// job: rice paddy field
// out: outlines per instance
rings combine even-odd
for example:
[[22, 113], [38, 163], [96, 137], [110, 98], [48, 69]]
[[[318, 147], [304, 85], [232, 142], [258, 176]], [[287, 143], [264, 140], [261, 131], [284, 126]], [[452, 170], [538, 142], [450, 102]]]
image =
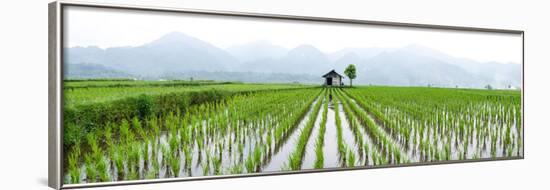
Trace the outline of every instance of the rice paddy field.
[[521, 92], [508, 90], [484, 90], [443, 88], [366, 86], [350, 88], [327, 88], [318, 86], [291, 84], [251, 84], [205, 81], [64, 81], [64, 132], [63, 139], [65, 183], [71, 184], [182, 177], [187, 177], [350, 167], [365, 167], [487, 158], [522, 157], [523, 151]]

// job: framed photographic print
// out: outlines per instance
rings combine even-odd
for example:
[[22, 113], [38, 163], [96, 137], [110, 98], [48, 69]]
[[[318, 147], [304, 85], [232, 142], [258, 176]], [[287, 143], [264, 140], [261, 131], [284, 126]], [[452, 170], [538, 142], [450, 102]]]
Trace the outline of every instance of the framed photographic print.
[[314, 17], [86, 3], [56, 1], [49, 5], [49, 83], [49, 185], [55, 189], [237, 177], [285, 174], [482, 161], [523, 159], [523, 145], [523, 31]]

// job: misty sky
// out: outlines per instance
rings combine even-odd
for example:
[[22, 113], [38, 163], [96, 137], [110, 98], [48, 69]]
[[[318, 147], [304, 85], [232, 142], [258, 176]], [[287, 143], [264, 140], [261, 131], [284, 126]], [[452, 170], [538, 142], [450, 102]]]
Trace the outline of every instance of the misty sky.
[[102, 48], [121, 46], [139, 46], [157, 39], [163, 35], [174, 31], [178, 31], [210, 43], [221, 48], [262, 40], [291, 49], [302, 44], [311, 44], [326, 53], [331, 53], [344, 48], [367, 47], [397, 48], [413, 44], [429, 47], [457, 57], [468, 58], [483, 62], [490, 61], [521, 63], [522, 53], [521, 35], [472, 32], [460, 32], [437, 30], [371, 26], [347, 24], [340, 24], [284, 20], [232, 17], [210, 16], [176, 13], [157, 13], [142, 11], [118, 10], [95, 8], [70, 7], [66, 9], [65, 38], [65, 47], [86, 46], [98, 46]]

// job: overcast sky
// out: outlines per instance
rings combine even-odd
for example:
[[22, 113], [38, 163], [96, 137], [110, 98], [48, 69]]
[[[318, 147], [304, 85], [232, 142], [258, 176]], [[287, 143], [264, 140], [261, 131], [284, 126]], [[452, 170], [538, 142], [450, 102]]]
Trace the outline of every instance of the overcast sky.
[[139, 46], [157, 39], [163, 35], [174, 31], [178, 31], [210, 43], [221, 48], [262, 40], [291, 49], [302, 44], [311, 44], [326, 53], [331, 53], [343, 48], [368, 47], [396, 48], [414, 44], [429, 47], [457, 57], [468, 58], [483, 62], [490, 61], [521, 63], [522, 49], [521, 35], [485, 33], [477, 32], [460, 32], [437, 30], [371, 26], [347, 24], [339, 24], [285, 20], [232, 17], [211, 16], [177, 13], [161, 13], [142, 11], [118, 10], [96, 8], [70, 7], [66, 9], [65, 42], [67, 47], [84, 46], [97, 46], [103, 48], [121, 46]]

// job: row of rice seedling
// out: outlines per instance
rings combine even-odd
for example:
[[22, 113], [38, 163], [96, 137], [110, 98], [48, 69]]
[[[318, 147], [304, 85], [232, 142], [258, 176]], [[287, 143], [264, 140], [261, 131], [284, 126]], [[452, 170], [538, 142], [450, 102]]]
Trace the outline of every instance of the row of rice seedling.
[[68, 170], [70, 183], [79, 183], [81, 179], [81, 170], [79, 166], [80, 158], [81, 156], [80, 143], [78, 143], [77, 146], [73, 146], [73, 150], [68, 154]]
[[337, 142], [338, 155], [340, 159], [341, 166], [344, 167], [351, 167], [355, 166], [356, 160], [355, 153], [346, 142], [344, 142], [342, 122], [342, 120], [339, 115], [340, 111], [340, 105], [341, 103], [343, 108], [345, 104], [341, 101], [340, 97], [335, 93], [339, 91], [340, 90], [334, 90], [332, 94], [336, 94], [335, 99], [333, 99], [334, 103], [336, 128]]
[[328, 89], [330, 90], [325, 91], [324, 97], [323, 110], [322, 112], [318, 135], [317, 135], [315, 143], [315, 149], [316, 157], [314, 165], [315, 170], [316, 169], [320, 169], [324, 167], [324, 156], [323, 149], [326, 129], [327, 117], [329, 101], [329, 97], [328, 96], [331, 90], [333, 89]]
[[313, 112], [310, 114], [306, 124], [302, 131], [300, 131], [300, 135], [298, 138], [298, 142], [296, 142], [296, 146], [294, 150], [290, 155], [288, 159], [287, 165], [288, 169], [293, 170], [297, 170], [301, 169], [302, 163], [302, 159], [303, 159], [307, 143], [311, 135], [311, 133], [314, 127], [316, 119], [320, 110], [320, 108], [324, 100], [324, 97], [320, 97], [315, 104], [313, 108]]
[[[381, 155], [377, 147], [375, 146], [369, 146], [369, 143], [366, 141], [368, 137], [362, 133], [360, 126], [357, 119], [353, 113], [348, 106], [346, 106], [343, 101], [342, 105], [345, 115], [347, 118], [350, 127], [354, 135], [355, 140], [358, 145], [360, 159], [364, 160], [363, 161], [363, 165], [369, 165], [369, 158], [371, 161], [370, 165], [375, 165], [388, 164], [387, 159]], [[336, 98], [340, 99], [340, 95], [336, 94]], [[347, 154], [349, 155], [350, 150]], [[365, 134], [369, 134], [365, 132]], [[339, 151], [342, 152], [344, 151]]]
[[[261, 126], [253, 126], [259, 124], [255, 122], [241, 123], [241, 127], [236, 125], [243, 122], [238, 119], [244, 117], [249, 114], [242, 114], [239, 112], [252, 113], [256, 109], [247, 109], [252, 108], [253, 104], [246, 104], [249, 108], [237, 108], [233, 109], [233, 103], [239, 101], [242, 103], [247, 103], [246, 100], [250, 101], [251, 96], [244, 98], [239, 98], [226, 102], [226, 106], [220, 106], [216, 109], [206, 108], [208, 107], [199, 108], [200, 112], [206, 113], [204, 118], [194, 119], [196, 126], [200, 126], [200, 130], [196, 130], [197, 133], [201, 134], [199, 139], [203, 139], [196, 142], [199, 148], [199, 152], [205, 152], [199, 156], [199, 160], [204, 160], [201, 165], [203, 175], [208, 175], [212, 173], [216, 174], [222, 172], [222, 155], [225, 150], [239, 150], [239, 164], [246, 154], [254, 152], [255, 155], [261, 153], [258, 148], [252, 148], [256, 142], [257, 139], [251, 139], [249, 137], [258, 135], [263, 130]], [[245, 145], [249, 147], [248, 151], [243, 150]], [[253, 120], [257, 117], [248, 117], [249, 120]], [[227, 122], [229, 118], [233, 118], [233, 121]], [[229, 134], [228, 130], [235, 130]], [[233, 145], [227, 149], [228, 144]], [[219, 110], [213, 112], [207, 110]], [[228, 114], [236, 114], [231, 117]], [[263, 122], [261, 118], [258, 122]], [[249, 159], [247, 163], [252, 163]], [[250, 128], [252, 127], [259, 127], [257, 128]], [[231, 110], [231, 112], [226, 111]], [[259, 102], [251, 102], [255, 103]]]
[[[362, 96], [358, 96], [354, 94], [347, 91], [344, 91], [352, 100], [355, 103], [367, 112], [367, 113], [372, 115], [375, 119], [379, 121], [377, 124], [383, 128], [389, 134], [401, 144], [405, 148], [409, 148], [407, 139], [409, 139], [411, 130], [403, 125], [399, 125], [395, 120], [391, 120], [386, 117], [387, 116], [374, 107], [372, 102], [366, 101]], [[405, 138], [399, 138], [403, 136]]]
[[[170, 112], [161, 117], [149, 116], [145, 121], [135, 118], [130, 121], [123, 120], [118, 124], [109, 124], [105, 133], [109, 140], [105, 139], [101, 146], [107, 151], [103, 151], [97, 141], [96, 133], [89, 133], [90, 153], [86, 154], [88, 158], [83, 164], [77, 163], [78, 151], [72, 151], [71, 168], [72, 173], [68, 178], [70, 183], [77, 183], [81, 181], [75, 178], [80, 168], [85, 168], [83, 174], [88, 182], [142, 179], [147, 178], [177, 177], [181, 175], [193, 176], [198, 175], [225, 174], [233, 172], [244, 172], [245, 165], [249, 166], [247, 172], [257, 172], [265, 161], [268, 154], [272, 154], [276, 143], [282, 143], [284, 137], [301, 118], [319, 91], [315, 89], [308, 89], [273, 93], [261, 93], [236, 96], [225, 101], [214, 103], [206, 103], [191, 107], [183, 114], [178, 111], [174, 113]], [[273, 135], [277, 129], [282, 129], [279, 136]], [[110, 163], [106, 168], [104, 163]], [[269, 136], [269, 140], [264, 139]]]
[[394, 132], [392, 136], [407, 147], [411, 156], [418, 154], [420, 161], [433, 161], [457, 159], [467, 159], [484, 157], [515, 156], [522, 154], [521, 104], [519, 91], [498, 91], [451, 89], [367, 87], [347, 90], [348, 94], [359, 102], [358, 104], [373, 113], [375, 117], [387, 123]]
[[358, 158], [362, 160], [366, 157], [365, 153], [365, 149], [368, 149], [368, 145], [365, 143], [363, 135], [360, 130], [360, 127], [358, 122], [355, 117], [351, 114], [351, 112], [348, 107], [343, 107], [345, 115], [347, 119], [348, 123], [348, 125], [353, 133], [355, 141], [357, 145], [360, 158]]
[[[315, 101], [320, 102], [322, 98], [318, 98], [321, 92], [319, 89], [314, 96], [309, 95], [306, 99], [304, 96], [304, 104], [298, 105], [301, 107], [294, 108], [288, 107], [283, 109], [290, 108], [290, 113], [287, 117], [281, 118], [280, 122], [276, 123], [272, 128], [268, 130], [266, 137], [268, 143], [262, 145], [262, 150], [272, 150], [265, 154], [263, 159], [259, 162], [254, 163], [258, 164], [255, 172], [261, 171], [261, 166], [270, 167], [266, 165], [270, 162], [272, 157], [278, 154], [283, 145], [287, 146], [287, 143], [295, 143], [293, 142], [289, 142], [289, 139], [292, 134], [299, 132], [298, 129], [300, 124], [308, 114], [311, 115], [313, 111], [313, 104]], [[279, 165], [276, 164], [273, 166], [278, 168], [283, 167], [283, 162]], [[249, 155], [249, 159], [251, 159]], [[286, 157], [283, 159], [287, 159]]]
[[[195, 98], [184, 109], [176, 108], [157, 114], [136, 115], [97, 124], [98, 128], [82, 132], [84, 139], [76, 138], [66, 150], [66, 183], [97, 182], [191, 176], [235, 174], [261, 172], [267, 164], [272, 164], [272, 158], [284, 156], [285, 169], [297, 170], [302, 168], [306, 151], [308, 155], [305, 162], [309, 162], [308, 144], [313, 144], [311, 151], [315, 152], [314, 169], [326, 167], [325, 139], [327, 127], [334, 125], [337, 146], [335, 150], [341, 166], [398, 164], [413, 161], [434, 161], [522, 155], [521, 103], [518, 95], [512, 92], [420, 88], [380, 87], [361, 87], [345, 89], [325, 89], [313, 88], [286, 90], [276, 90], [237, 94], [214, 100]], [[332, 103], [335, 114], [329, 114], [329, 103]], [[334, 116], [334, 122], [326, 122]], [[297, 141], [289, 142], [290, 136]], [[283, 145], [287, 151], [280, 152]], [[349, 135], [354, 139], [343, 139]]]
[[158, 117], [167, 113], [179, 110], [185, 113], [190, 106], [210, 102], [222, 101], [227, 98], [235, 95], [277, 90], [279, 91], [310, 88], [314, 86], [285, 84], [218, 84], [216, 85], [184, 86], [148, 86], [126, 87], [105, 87], [81, 88], [72, 90], [68, 89], [64, 89], [64, 108], [63, 112], [64, 134], [63, 139], [64, 151], [69, 151], [78, 139], [85, 139], [86, 133], [96, 130], [104, 130], [103, 128], [108, 122], [119, 123], [122, 119], [131, 120], [136, 116], [141, 120], [153, 115]]
[[377, 145], [384, 155], [388, 161], [393, 164], [397, 164], [409, 162], [408, 156], [404, 153], [402, 151], [398, 144], [393, 141], [390, 136], [385, 133], [371, 118], [365, 111], [360, 108], [354, 103], [344, 94], [340, 91], [337, 91], [336, 96], [339, 99], [343, 99], [342, 103], [344, 107], [348, 107], [351, 113], [349, 114], [355, 114], [356, 117], [367, 130], [371, 136], [371, 139], [374, 139]]
[[[311, 92], [315, 93], [320, 91], [315, 90], [305, 94], [294, 94], [291, 99], [286, 99], [284, 103], [273, 104], [272, 108], [268, 109], [271, 113], [264, 112], [267, 110], [258, 110], [265, 113], [259, 115], [258, 119], [264, 121], [259, 125], [262, 127], [252, 128], [257, 132], [246, 137], [255, 142], [254, 147], [250, 149], [248, 156], [245, 157], [244, 162], [237, 162], [231, 167], [236, 168], [235, 164], [243, 164], [247, 172], [257, 172], [261, 170], [261, 166], [268, 162], [273, 154], [277, 153], [279, 147], [286, 141], [288, 137], [295, 129], [298, 124], [309, 110], [311, 103], [315, 100], [316, 96], [312, 96]], [[265, 118], [271, 118], [266, 123]]]

